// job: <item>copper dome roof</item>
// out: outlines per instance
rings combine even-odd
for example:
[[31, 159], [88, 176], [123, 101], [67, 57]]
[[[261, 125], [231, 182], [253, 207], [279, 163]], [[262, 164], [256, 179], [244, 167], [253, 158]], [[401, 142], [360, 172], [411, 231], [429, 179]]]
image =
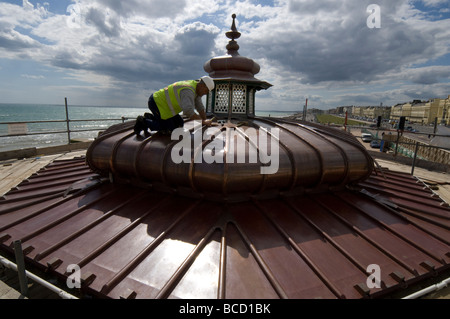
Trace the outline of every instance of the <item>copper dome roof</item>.
[[[342, 131], [307, 122], [286, 120], [244, 115], [237, 119], [232, 117], [233, 113], [227, 112], [225, 120], [212, 127], [202, 127], [198, 121], [186, 120], [183, 128], [173, 132], [171, 137], [157, 133], [144, 137], [135, 135], [131, 127], [133, 123], [120, 124], [110, 128], [95, 140], [87, 152], [87, 162], [94, 171], [138, 184], [143, 183], [159, 184], [164, 188], [175, 189], [192, 196], [206, 196], [223, 199], [246, 199], [256, 194], [261, 195], [296, 194], [309, 190], [316, 191], [331, 188], [342, 188], [349, 184], [363, 180], [369, 176], [373, 169], [373, 160], [362, 145], [351, 135]], [[261, 89], [269, 87], [269, 83], [253, 78], [260, 68], [257, 63], [238, 54], [239, 47], [235, 39], [241, 37], [235, 26], [236, 15], [232, 14], [233, 20], [231, 30], [225, 34], [230, 40], [227, 46], [228, 55], [211, 59], [205, 65], [205, 69], [215, 81], [229, 79]], [[223, 102], [230, 112], [234, 101], [226, 98]]]
[[[373, 169], [373, 160], [362, 145], [352, 136], [345, 132], [311, 123], [256, 117], [245, 122], [233, 123], [229, 122], [208, 128], [195, 125], [195, 121], [186, 121], [184, 131], [185, 145], [194, 145], [188, 149], [188, 161], [180, 162], [174, 161], [173, 156], [180, 141], [158, 133], [144, 137], [135, 135], [132, 128], [132, 122], [113, 126], [95, 140], [87, 152], [87, 162], [93, 170], [107, 176], [111, 174], [118, 179], [127, 180], [135, 184], [147, 183], [159, 184], [164, 188], [176, 189], [191, 196], [206, 196], [223, 199], [244, 199], [254, 195], [298, 194], [307, 190], [316, 191], [332, 188], [342, 188], [351, 183], [362, 181], [370, 175]], [[253, 151], [257, 155], [264, 153], [271, 154], [265, 148], [272, 151], [271, 163], [256, 155], [252, 163], [250, 156]], [[261, 168], [272, 166], [273, 170], [267, 174], [261, 174]], [[261, 132], [268, 132], [267, 142], [261, 139]], [[195, 146], [195, 141], [205, 136], [210, 137]], [[206, 160], [212, 153], [216, 155], [213, 162]], [[227, 155], [231, 149], [236, 152], [231, 158]], [[238, 159], [240, 150], [244, 153], [240, 162]], [[257, 138], [251, 138], [250, 133], [256, 134]], [[241, 141], [243, 148], [236, 146]], [[277, 146], [278, 155], [273, 153]], [[272, 133], [277, 130], [277, 136]]]

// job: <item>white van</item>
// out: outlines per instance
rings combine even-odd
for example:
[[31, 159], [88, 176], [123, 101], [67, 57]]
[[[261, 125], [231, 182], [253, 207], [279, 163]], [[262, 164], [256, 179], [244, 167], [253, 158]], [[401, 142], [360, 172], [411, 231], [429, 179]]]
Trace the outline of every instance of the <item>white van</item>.
[[361, 136], [362, 141], [365, 142], [371, 142], [372, 140], [372, 135], [369, 133], [362, 133]]

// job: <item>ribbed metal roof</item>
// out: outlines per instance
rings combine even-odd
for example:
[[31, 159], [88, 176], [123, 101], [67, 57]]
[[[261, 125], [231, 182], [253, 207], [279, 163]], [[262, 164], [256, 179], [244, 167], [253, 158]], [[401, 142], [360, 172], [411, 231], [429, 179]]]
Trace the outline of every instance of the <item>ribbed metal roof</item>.
[[[265, 199], [256, 197], [240, 202], [213, 201], [205, 197], [193, 198], [182, 196], [175, 190], [159, 191], [150, 184], [135, 186], [128, 183], [113, 183], [91, 171], [83, 159], [53, 162], [6, 194], [0, 202], [0, 249], [10, 251], [14, 241], [21, 239], [27, 261], [56, 274], [65, 282], [69, 264], [80, 265], [84, 291], [101, 297], [160, 298], [349, 298], [382, 297], [449, 269], [450, 255], [450, 211], [447, 205], [422, 183], [410, 175], [376, 170], [367, 180], [343, 189], [320, 192], [308, 191], [298, 196], [278, 196]], [[381, 287], [368, 289], [367, 285], [368, 267], [374, 264], [380, 267]]]
[[[345, 132], [308, 122], [255, 117], [242, 121], [228, 121], [213, 127], [200, 126], [198, 121], [187, 120], [180, 132], [184, 134], [173, 133], [173, 136], [156, 133], [144, 136], [136, 136], [130, 127], [135, 123], [123, 123], [111, 127], [96, 139], [87, 152], [87, 162], [92, 169], [107, 177], [110, 173], [117, 179], [124, 179], [135, 183], [159, 183], [164, 187], [175, 188], [181, 192], [208, 196], [226, 200], [230, 198], [245, 199], [252, 195], [271, 196], [281, 193], [300, 193], [306, 190], [317, 190], [330, 187], [341, 188], [348, 184], [365, 179], [373, 169], [373, 160], [362, 145], [352, 135]], [[187, 153], [187, 159], [180, 162], [174, 161], [174, 155], [181, 152]], [[261, 168], [271, 166], [275, 161], [274, 170], [268, 174], [261, 173]], [[275, 155], [267, 164], [262, 155]], [[189, 146], [182, 150], [176, 149], [180, 144]], [[206, 160], [209, 155], [214, 152], [213, 160]]]

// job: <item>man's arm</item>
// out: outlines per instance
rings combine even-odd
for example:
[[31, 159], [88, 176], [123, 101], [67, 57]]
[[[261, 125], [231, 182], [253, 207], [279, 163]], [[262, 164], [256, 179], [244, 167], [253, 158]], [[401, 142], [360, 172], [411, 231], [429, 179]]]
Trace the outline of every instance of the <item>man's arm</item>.
[[[206, 113], [204, 109], [203, 104], [199, 105], [199, 103], [203, 103], [200, 101], [195, 101], [194, 94], [192, 91], [186, 89], [181, 91], [180, 95], [181, 99], [181, 105], [183, 112], [189, 119], [194, 120], [201, 120], [203, 125], [211, 126], [212, 120], [206, 120]], [[195, 113], [194, 108], [196, 109], [199, 114]]]
[[199, 114], [197, 114], [195, 113], [189, 117], [192, 120], [201, 120], [203, 125], [211, 126], [212, 122], [212, 120], [210, 120], [206, 119], [206, 112], [203, 110], [199, 111]]

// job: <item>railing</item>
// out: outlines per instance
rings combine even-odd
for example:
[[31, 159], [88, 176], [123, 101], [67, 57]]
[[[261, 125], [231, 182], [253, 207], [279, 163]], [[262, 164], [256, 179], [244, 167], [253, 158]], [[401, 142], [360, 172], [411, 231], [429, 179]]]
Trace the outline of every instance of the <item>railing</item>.
[[[417, 132], [401, 131], [397, 129], [386, 128], [384, 123], [379, 127], [374, 127], [375, 124], [367, 122], [365, 126], [355, 125], [350, 125], [328, 124], [328, 125], [346, 129], [345, 130], [349, 132], [353, 129], [361, 130], [361, 133], [370, 133], [373, 140], [383, 141], [388, 144], [388, 149], [392, 150], [396, 158], [398, 154], [407, 157], [412, 158], [411, 169], [411, 175], [413, 175], [418, 159], [440, 164], [447, 166], [445, 170], [450, 171], [450, 148], [440, 147], [441, 146], [430, 145], [425, 141], [419, 141], [412, 138], [404, 137], [403, 133], [405, 132], [413, 136], [425, 135], [429, 137], [439, 137], [450, 138], [450, 135], [442, 135], [436, 133], [437, 123], [437, 119], [433, 128], [429, 127], [421, 127], [427, 131], [423, 132]], [[390, 140], [386, 141], [383, 137], [379, 137], [379, 132], [388, 132], [393, 133], [394, 140]]]
[[[129, 119], [129, 118], [123, 116], [120, 118], [94, 119], [76, 119], [74, 120], [69, 118], [69, 115], [67, 103], [67, 98], [65, 98], [65, 106], [66, 120], [55, 120], [33, 121], [1, 122], [0, 121], [0, 125], [8, 125], [8, 134], [4, 135], [0, 135], [0, 138], [6, 138], [24, 136], [42, 135], [49, 134], [67, 134], [67, 144], [71, 144], [72, 140], [71, 137], [71, 133], [75, 133], [93, 131], [101, 131], [105, 129], [97, 127], [86, 129], [71, 129], [70, 124], [78, 122], [103, 122], [108, 121], [117, 122], [121, 121], [122, 123]], [[66, 123], [66, 128], [63, 130], [50, 130], [36, 131], [28, 132], [28, 124], [42, 124], [44, 123]]]
[[[129, 119], [127, 117], [103, 119], [81, 119], [73, 120], [69, 119], [67, 104], [67, 98], [65, 105], [66, 109], [66, 120], [32, 121], [8, 122], [0, 122], [0, 125], [8, 125], [11, 129], [7, 135], [0, 135], [0, 138], [4, 138], [22, 136], [28, 136], [44, 134], [67, 134], [67, 144], [71, 144], [71, 133], [94, 131], [103, 131], [105, 128], [73, 129], [70, 128], [70, 123], [79, 122], [99, 122], [112, 121], [117, 122], [121, 121], [122, 123]], [[378, 135], [378, 131], [393, 132], [397, 133], [397, 141], [389, 141], [390, 146], [394, 152], [394, 155], [399, 154], [413, 159], [411, 174], [413, 174], [417, 158], [418, 159], [430, 160], [438, 163], [435, 158], [431, 159], [420, 155], [422, 149], [434, 149], [437, 151], [445, 152], [443, 156], [444, 160], [440, 162], [445, 165], [450, 165], [450, 149], [426, 144], [423, 142], [413, 140], [413, 139], [405, 141], [400, 139], [399, 130], [384, 128], [376, 128], [368, 126], [352, 126], [348, 125], [344, 128], [349, 131], [353, 129], [361, 130], [361, 132], [365, 132], [376, 131], [375, 137], [371, 132], [374, 140], [382, 140]], [[66, 123], [66, 129], [62, 130], [55, 130], [35, 132], [28, 132], [26, 124], [38, 124], [40, 123]], [[448, 135], [440, 135], [428, 132], [421, 132], [417, 133], [408, 133], [415, 135], [429, 135], [450, 138]], [[342, 128], [342, 125], [329, 125], [334, 126]]]
[[[394, 156], [400, 155], [411, 158], [413, 160], [411, 166], [411, 175], [414, 174], [417, 159], [428, 161], [435, 163], [446, 165], [450, 167], [450, 148], [432, 145], [428, 144], [424, 141], [415, 140], [412, 136], [417, 135], [425, 135], [435, 137], [439, 137], [450, 138], [450, 135], [443, 135], [427, 132], [407, 132], [411, 136], [405, 137], [402, 132], [397, 130], [391, 129], [376, 128], [366, 127], [361, 130], [361, 132], [366, 132], [372, 135], [373, 140], [383, 141], [388, 144], [387, 148], [394, 152]], [[391, 135], [392, 137], [386, 139], [377, 135], [380, 130], [385, 132], [392, 131], [397, 133], [397, 135]], [[375, 137], [371, 131], [376, 131]]]
[[[104, 129], [104, 128], [79, 129], [75, 130], [70, 130], [70, 122], [89, 122], [112, 121], [121, 121], [123, 122], [129, 118], [125, 117], [122, 117], [115, 119], [95, 119], [63, 120], [34, 121], [7, 122], [0, 122], [0, 125], [17, 125], [19, 126], [11, 131], [19, 133], [12, 133], [5, 135], [0, 135], [0, 137], [5, 137], [26, 136], [48, 134], [58, 134], [65, 133], [67, 134], [69, 143], [70, 143], [70, 133], [82, 132], [91, 131], [100, 131]], [[27, 130], [21, 124], [38, 124], [40, 123], [67, 123], [67, 129], [64, 130], [54, 131], [28, 132], [24, 132]]]
[[20, 289], [22, 296], [28, 297], [28, 278], [34, 282], [50, 290], [56, 294], [63, 299], [78, 299], [78, 298], [61, 289], [31, 272], [27, 271], [25, 265], [24, 254], [21, 241], [18, 240], [13, 242], [14, 246], [14, 251], [16, 263], [14, 263], [4, 257], [0, 256], [0, 266], [11, 269], [17, 272], [19, 281]]

